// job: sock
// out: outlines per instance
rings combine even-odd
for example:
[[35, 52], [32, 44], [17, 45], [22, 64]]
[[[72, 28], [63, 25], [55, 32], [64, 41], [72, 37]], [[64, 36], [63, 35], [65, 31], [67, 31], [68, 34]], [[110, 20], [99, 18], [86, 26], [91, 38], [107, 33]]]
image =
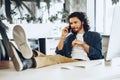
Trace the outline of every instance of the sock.
[[33, 58], [29, 59], [25, 59], [23, 63], [23, 66], [25, 62], [24, 70], [25, 69], [27, 68], [27, 69], [35, 67], [35, 62]]

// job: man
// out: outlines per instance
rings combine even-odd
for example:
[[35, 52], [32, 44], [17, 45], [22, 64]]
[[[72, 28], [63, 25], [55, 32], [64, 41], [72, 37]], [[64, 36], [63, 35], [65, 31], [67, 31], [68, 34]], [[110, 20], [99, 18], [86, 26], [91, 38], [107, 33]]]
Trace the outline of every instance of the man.
[[[90, 28], [88, 24], [87, 15], [86, 17], [85, 13], [81, 12], [75, 12], [73, 13], [68, 16], [69, 26], [64, 28], [62, 31], [62, 34], [58, 45], [56, 49], [56, 53], [57, 53], [64, 56], [72, 58], [78, 60], [88, 60], [101, 59], [102, 57], [102, 51], [101, 53], [102, 48], [102, 44], [101, 42], [102, 38], [100, 34], [96, 32], [87, 31], [90, 29]], [[69, 33], [69, 29], [70, 31], [72, 33]]]

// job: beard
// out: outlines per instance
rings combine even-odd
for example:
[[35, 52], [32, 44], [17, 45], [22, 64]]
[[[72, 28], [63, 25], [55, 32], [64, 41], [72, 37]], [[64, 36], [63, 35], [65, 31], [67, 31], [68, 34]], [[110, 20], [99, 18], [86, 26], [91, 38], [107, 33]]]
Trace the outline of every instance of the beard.
[[77, 34], [78, 32], [79, 31], [74, 31], [74, 29], [73, 29], [70, 31], [74, 34]]
[[77, 34], [83, 27], [84, 26], [80, 26], [77, 31], [76, 29], [75, 31], [75, 28], [72, 28], [71, 31], [73, 34]]

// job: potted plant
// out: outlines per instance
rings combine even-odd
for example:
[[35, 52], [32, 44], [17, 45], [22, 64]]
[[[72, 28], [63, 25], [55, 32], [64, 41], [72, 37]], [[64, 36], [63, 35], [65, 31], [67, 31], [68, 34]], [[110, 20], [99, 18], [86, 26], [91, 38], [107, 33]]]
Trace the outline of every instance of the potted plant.
[[[5, 65], [3, 61], [2, 63], [1, 60], [2, 58], [2, 61], [7, 60], [9, 60], [9, 51], [10, 53], [9, 39], [6, 33], [7, 33], [8, 28], [7, 25], [6, 25], [2, 22], [3, 16], [0, 16], [1, 17], [0, 20], [0, 32], [2, 39], [2, 44], [0, 46], [0, 65], [1, 67], [3, 63], [3, 67]], [[11, 24], [13, 22], [12, 17], [12, 13], [13, 9], [12, 11], [11, 6], [12, 2], [14, 2], [16, 4], [15, 7], [16, 8], [20, 9], [18, 10], [22, 9], [22, 6], [24, 6], [33, 17], [34, 15], [27, 5], [22, 1], [31, 1], [32, 3], [32, 0], [0, 0], [0, 8], [2, 8], [3, 4], [5, 6], [4, 10], [5, 9], [6, 18], [3, 19], [5, 19]], [[34, 0], [34, 2], [36, 2], [37, 7], [41, 6], [39, 4], [40, 0]], [[3, 55], [2, 48], [3, 50], [2, 46], [4, 46], [5, 54], [4, 53], [5, 57], [3, 59]]]

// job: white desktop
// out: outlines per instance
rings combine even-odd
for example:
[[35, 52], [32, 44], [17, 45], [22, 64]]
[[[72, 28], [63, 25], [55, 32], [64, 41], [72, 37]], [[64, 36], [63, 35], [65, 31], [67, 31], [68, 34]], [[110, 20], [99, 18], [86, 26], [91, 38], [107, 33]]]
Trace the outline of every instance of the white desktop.
[[0, 70], [0, 80], [120, 80], [120, 66], [115, 66], [113, 65], [109, 66], [105, 66], [104, 61], [105, 60], [97, 60], [93, 61], [84, 61], [69, 63], [59, 64], [46, 67], [35, 69], [29, 69], [22, 71], [18, 72], [15, 70], [13, 65], [11, 61], [10, 63], [10, 67], [11, 68], [7, 69]]

